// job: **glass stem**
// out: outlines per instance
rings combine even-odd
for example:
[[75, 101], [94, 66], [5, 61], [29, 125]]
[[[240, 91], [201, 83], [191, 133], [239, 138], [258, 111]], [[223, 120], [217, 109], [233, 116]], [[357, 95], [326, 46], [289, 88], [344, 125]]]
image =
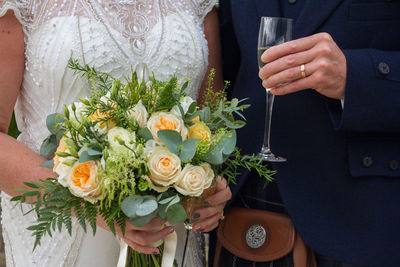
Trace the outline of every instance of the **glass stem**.
[[270, 152], [270, 134], [272, 115], [272, 111], [274, 99], [274, 95], [271, 94], [269, 88], [267, 88], [266, 91], [266, 115], [265, 122], [264, 139], [264, 143], [263, 147], [268, 149]]

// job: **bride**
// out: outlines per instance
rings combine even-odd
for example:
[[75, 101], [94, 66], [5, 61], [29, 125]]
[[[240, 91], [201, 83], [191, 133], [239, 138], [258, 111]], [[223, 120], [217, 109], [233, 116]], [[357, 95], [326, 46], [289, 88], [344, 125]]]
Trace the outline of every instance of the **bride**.
[[[91, 233], [85, 234], [78, 224], [74, 224], [72, 237], [65, 231], [43, 240], [33, 253], [34, 238], [26, 228], [35, 220], [33, 213], [23, 217], [23, 210], [10, 203], [10, 195], [15, 195], [24, 181], [52, 177], [56, 175], [50, 170], [39, 166], [45, 159], [38, 155], [41, 143], [47, 135], [45, 119], [48, 114], [62, 111], [64, 103], [70, 103], [90, 93], [83, 78], [74, 75], [66, 66], [71, 57], [116, 77], [129, 73], [131, 66], [145, 75], [154, 74], [157, 79], [166, 80], [172, 75], [191, 78], [189, 93], [194, 99], [200, 96], [205, 85], [204, 78], [210, 67], [217, 68], [216, 84], [222, 86], [219, 53], [218, 21], [215, 8], [217, 0], [22, 0], [0, 0], [0, 170], [0, 188], [2, 192], [2, 220], [7, 266], [68, 266], [116, 266], [119, 253], [119, 242], [108, 230], [101, 218], [98, 224], [106, 230], [99, 229], [94, 238]], [[159, 253], [158, 249], [149, 245], [176, 230], [179, 237], [179, 247], [183, 246], [185, 234], [181, 227], [167, 227], [157, 232], [148, 231], [165, 223], [156, 219], [143, 228], [135, 228], [130, 224], [123, 239], [131, 248], [144, 253]], [[223, 179], [216, 194], [207, 199], [213, 206], [196, 211], [194, 217], [200, 221], [193, 227], [198, 233], [210, 231], [218, 225], [222, 210], [231, 193]], [[6, 135], [13, 109], [21, 133], [17, 141]], [[197, 243], [194, 237], [190, 242], [187, 266], [199, 266]], [[183, 248], [178, 248], [178, 254], [182, 255]]]

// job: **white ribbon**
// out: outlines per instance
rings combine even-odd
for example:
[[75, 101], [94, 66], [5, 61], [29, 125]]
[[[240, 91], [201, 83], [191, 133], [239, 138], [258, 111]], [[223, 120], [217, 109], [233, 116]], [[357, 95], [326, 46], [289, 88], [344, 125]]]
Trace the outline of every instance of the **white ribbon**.
[[[177, 245], [177, 235], [175, 231], [174, 232], [170, 234], [164, 238], [164, 251], [163, 251], [161, 267], [173, 267]], [[126, 267], [126, 263], [128, 250], [128, 246], [121, 238], [120, 247], [120, 253], [118, 262], [117, 267]]]

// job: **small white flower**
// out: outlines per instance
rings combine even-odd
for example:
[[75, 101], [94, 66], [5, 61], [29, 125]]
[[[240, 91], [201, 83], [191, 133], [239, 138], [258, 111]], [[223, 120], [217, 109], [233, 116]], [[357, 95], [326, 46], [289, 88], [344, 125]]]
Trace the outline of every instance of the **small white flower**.
[[127, 148], [119, 143], [122, 141], [126, 144], [125, 145], [133, 149], [136, 138], [134, 133], [132, 133], [125, 129], [120, 127], [113, 127], [107, 134], [107, 139], [110, 145], [110, 149], [115, 151], [121, 149], [127, 149]]

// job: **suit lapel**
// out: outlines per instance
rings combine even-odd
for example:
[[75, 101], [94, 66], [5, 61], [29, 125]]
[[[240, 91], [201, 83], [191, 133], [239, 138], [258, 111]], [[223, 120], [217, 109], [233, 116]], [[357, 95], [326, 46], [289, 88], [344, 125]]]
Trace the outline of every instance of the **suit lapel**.
[[305, 0], [305, 2], [301, 12], [296, 22], [294, 29], [294, 38], [298, 38], [303, 37], [314, 34], [318, 28], [335, 9], [340, 3], [345, 0]]

